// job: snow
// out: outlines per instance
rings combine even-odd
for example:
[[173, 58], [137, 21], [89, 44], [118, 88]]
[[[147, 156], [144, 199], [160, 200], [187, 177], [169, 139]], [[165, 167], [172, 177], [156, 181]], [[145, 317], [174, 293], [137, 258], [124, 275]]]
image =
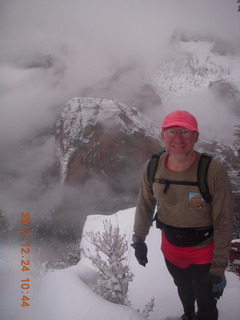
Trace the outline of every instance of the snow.
[[234, 260], [233, 260], [232, 264], [236, 265], [240, 265], [240, 260], [236, 259]]
[[[136, 310], [142, 310], [152, 297], [156, 297], [154, 311], [150, 313], [149, 320], [177, 320], [182, 313], [181, 307], [174, 284], [166, 269], [163, 257], [160, 250], [160, 236], [158, 228], [152, 227], [147, 239], [149, 262], [145, 268], [139, 265], [135, 259], [133, 250], [130, 246], [135, 207], [129, 209], [120, 211], [110, 216], [97, 215], [89, 216], [85, 224], [81, 248], [93, 250], [92, 246], [86, 239], [85, 234], [90, 231], [103, 231], [103, 221], [110, 220], [113, 226], [119, 224], [121, 233], [126, 235], [129, 245], [128, 259], [130, 265], [135, 276], [129, 286], [129, 298], [132, 304], [132, 308], [111, 303], [96, 295], [93, 290], [96, 278], [96, 273], [89, 259], [83, 256], [77, 265], [61, 270], [49, 270], [41, 273], [32, 268], [30, 294], [30, 307], [21, 307], [21, 296], [20, 283], [23, 276], [19, 269], [19, 248], [15, 247], [9, 248], [0, 248], [0, 286], [2, 291], [0, 305], [1, 320], [73, 320], [138, 320], [143, 319]], [[239, 320], [240, 308], [239, 302], [240, 294], [240, 282], [238, 277], [230, 272], [226, 272], [227, 284], [223, 297], [218, 301], [219, 315], [219, 320]]]
[[[114, 313], [114, 319], [120, 320], [125, 319], [134, 320], [141, 319], [136, 312], [126, 307], [110, 303], [95, 294], [81, 279], [81, 268], [73, 267], [66, 269], [47, 273], [43, 278], [33, 299], [29, 310], [24, 309], [24, 311], [18, 319], [29, 319], [40, 320], [44, 319], [55, 320], [64, 320], [69, 319], [74, 320], [87, 319], [91, 320], [100, 319], [111, 319]], [[86, 276], [83, 276], [87, 282]]]
[[81, 98], [75, 97], [62, 107], [60, 119], [57, 122], [57, 128], [56, 132], [58, 136], [62, 135], [63, 144], [58, 140], [58, 151], [60, 162], [60, 171], [61, 181], [64, 182], [67, 172], [67, 165], [72, 156], [79, 146], [84, 147], [84, 144], [88, 143], [97, 124], [104, 124], [105, 128], [112, 125], [118, 127], [121, 132], [131, 135], [144, 129], [146, 136], [155, 137], [159, 135], [159, 130], [141, 113], [136, 109], [114, 99], [113, 100], [88, 97]]
[[240, 239], [235, 239], [231, 242], [234, 243], [240, 243]]
[[160, 95], [163, 102], [168, 103], [173, 100], [174, 95], [176, 99], [185, 94], [193, 93], [196, 94], [201, 90], [206, 90], [211, 82], [220, 80], [224, 80], [236, 86], [239, 91], [240, 79], [239, 75], [240, 61], [239, 56], [227, 54], [225, 55], [219, 55], [213, 51], [214, 42], [199, 39], [199, 41], [182, 41], [172, 43], [174, 54], [171, 54], [168, 59], [158, 66], [152, 73], [148, 75], [149, 81]]

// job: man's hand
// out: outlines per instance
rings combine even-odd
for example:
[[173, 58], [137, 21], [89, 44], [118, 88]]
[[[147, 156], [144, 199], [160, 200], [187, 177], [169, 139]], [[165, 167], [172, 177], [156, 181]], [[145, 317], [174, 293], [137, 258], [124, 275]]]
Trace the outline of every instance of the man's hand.
[[139, 242], [136, 242], [131, 245], [135, 250], [135, 256], [137, 259], [140, 265], [145, 266], [148, 262], [147, 255], [147, 251], [148, 251], [146, 243], [143, 241]]
[[209, 273], [207, 278], [208, 282], [212, 285], [212, 292], [215, 299], [219, 299], [222, 296], [224, 288], [226, 287], [226, 279], [224, 274], [222, 275], [215, 275], [211, 273]]

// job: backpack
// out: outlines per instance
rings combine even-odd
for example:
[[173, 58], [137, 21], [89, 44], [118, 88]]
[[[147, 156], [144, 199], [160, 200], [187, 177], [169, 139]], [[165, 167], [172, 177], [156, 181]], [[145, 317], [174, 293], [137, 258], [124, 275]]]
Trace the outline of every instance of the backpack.
[[148, 160], [147, 167], [147, 175], [149, 183], [152, 187], [154, 181], [161, 184], [165, 184], [164, 193], [166, 193], [168, 188], [171, 184], [185, 185], [189, 185], [198, 186], [202, 197], [209, 204], [212, 200], [207, 183], [207, 174], [210, 163], [212, 159], [213, 158], [209, 155], [205, 153], [201, 153], [201, 155], [199, 161], [197, 172], [197, 180], [196, 182], [184, 181], [179, 181], [162, 179], [158, 179], [154, 178], [157, 169], [160, 156], [165, 152], [165, 150], [161, 150], [160, 152], [153, 154], [151, 158]]

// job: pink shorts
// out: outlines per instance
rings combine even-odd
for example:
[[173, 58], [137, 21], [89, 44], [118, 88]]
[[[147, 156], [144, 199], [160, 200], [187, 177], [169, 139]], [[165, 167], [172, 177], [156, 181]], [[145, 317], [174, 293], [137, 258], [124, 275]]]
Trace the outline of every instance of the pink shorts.
[[188, 267], [192, 264], [206, 264], [211, 263], [213, 254], [214, 246], [214, 242], [206, 246], [201, 248], [189, 247], [178, 247], [173, 245], [169, 243], [163, 233], [162, 234], [162, 238], [161, 249], [165, 258], [169, 261], [175, 265], [180, 268], [186, 268]]

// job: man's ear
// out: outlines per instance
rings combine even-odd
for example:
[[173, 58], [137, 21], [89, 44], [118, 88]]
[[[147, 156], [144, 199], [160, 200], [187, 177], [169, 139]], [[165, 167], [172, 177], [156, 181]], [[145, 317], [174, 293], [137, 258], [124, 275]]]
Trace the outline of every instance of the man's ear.
[[163, 131], [161, 131], [161, 135], [162, 139], [164, 138]]

